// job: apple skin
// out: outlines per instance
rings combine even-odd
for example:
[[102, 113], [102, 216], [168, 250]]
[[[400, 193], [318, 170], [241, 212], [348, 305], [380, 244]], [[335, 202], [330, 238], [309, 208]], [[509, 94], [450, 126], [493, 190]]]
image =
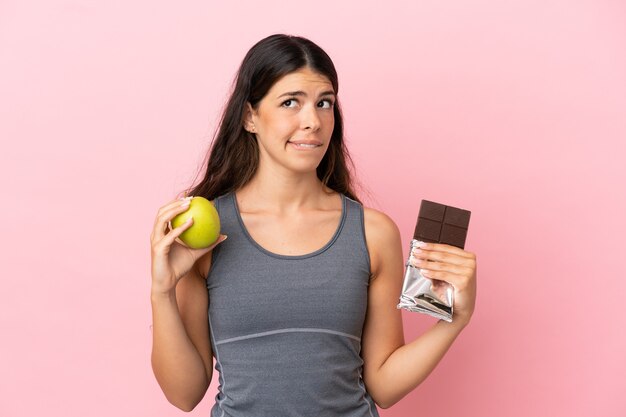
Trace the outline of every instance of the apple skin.
[[200, 249], [208, 247], [217, 241], [220, 235], [220, 220], [217, 211], [212, 203], [208, 200], [202, 197], [196, 196], [191, 199], [189, 208], [184, 212], [180, 213], [171, 220], [172, 229], [181, 226], [188, 218], [193, 217], [193, 224], [177, 237], [192, 249]]

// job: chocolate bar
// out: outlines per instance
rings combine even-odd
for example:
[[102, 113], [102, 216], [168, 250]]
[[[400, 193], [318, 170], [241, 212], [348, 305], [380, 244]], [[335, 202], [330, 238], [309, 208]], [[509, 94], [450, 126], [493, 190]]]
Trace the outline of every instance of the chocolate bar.
[[420, 241], [447, 244], [464, 249], [471, 212], [467, 210], [462, 209], [426, 200], [422, 200], [415, 229], [413, 238]]
[[414, 233], [409, 252], [409, 257], [407, 261], [402, 291], [397, 307], [413, 312], [423, 313], [450, 322], [453, 316], [454, 290], [449, 283], [442, 281], [434, 281], [422, 274], [421, 269], [413, 266], [413, 251], [420, 241], [447, 244], [464, 249], [470, 215], [470, 211], [426, 200], [422, 200]]

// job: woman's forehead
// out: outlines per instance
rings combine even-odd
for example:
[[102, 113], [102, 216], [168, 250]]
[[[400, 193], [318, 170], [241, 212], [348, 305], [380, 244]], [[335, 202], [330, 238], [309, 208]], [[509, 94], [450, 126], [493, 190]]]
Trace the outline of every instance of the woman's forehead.
[[288, 91], [298, 91], [304, 89], [309, 89], [326, 91], [328, 90], [333, 91], [332, 83], [330, 81], [326, 76], [306, 68], [304, 68], [287, 74], [278, 80], [272, 87], [269, 92], [271, 94], [282, 94]]

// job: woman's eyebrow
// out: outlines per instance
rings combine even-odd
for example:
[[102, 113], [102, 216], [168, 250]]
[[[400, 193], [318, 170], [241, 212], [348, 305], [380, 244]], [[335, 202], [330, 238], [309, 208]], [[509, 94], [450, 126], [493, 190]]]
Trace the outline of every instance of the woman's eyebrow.
[[[276, 98], [280, 98], [284, 96], [307, 96], [307, 94], [303, 91], [298, 90], [300, 91], [285, 92]], [[330, 90], [320, 93], [319, 97], [326, 96], [335, 96], [335, 95], [334, 91]]]

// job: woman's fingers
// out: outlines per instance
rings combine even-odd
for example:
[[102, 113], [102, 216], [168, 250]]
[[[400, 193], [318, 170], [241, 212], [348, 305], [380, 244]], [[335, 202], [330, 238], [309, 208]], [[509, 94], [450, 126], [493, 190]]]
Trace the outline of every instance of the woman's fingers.
[[179, 236], [193, 224], [193, 217], [189, 217], [184, 223], [177, 227], [169, 231], [165, 236], [162, 241], [164, 245], [171, 245], [175, 240]]
[[458, 289], [464, 287], [475, 273], [476, 267], [476, 258], [474, 254], [453, 246], [443, 244], [431, 243], [426, 243], [412, 250], [412, 261], [413, 265], [421, 269], [424, 276], [430, 278], [448, 282]]
[[163, 220], [166, 226], [171, 226], [170, 221], [179, 214], [184, 212], [188, 210], [190, 206], [190, 199], [185, 199], [179, 201], [172, 205], [169, 209], [162, 213]]
[[471, 258], [474, 257], [474, 254], [457, 247], [450, 245], [440, 243], [420, 242], [417, 246], [418, 249], [422, 249], [437, 252], [449, 253], [463, 257]]
[[471, 267], [475, 265], [476, 259], [475, 254], [453, 246], [442, 244], [435, 244], [429, 243], [430, 246], [414, 248], [412, 252], [413, 257], [421, 259], [425, 259], [442, 262], [467, 267]]
[[472, 268], [465, 266], [461, 266], [449, 263], [429, 261], [422, 259], [413, 259], [413, 265], [421, 269], [423, 269], [440, 272], [448, 272], [452, 274], [461, 275], [471, 275], [472, 271]]
[[228, 235], [223, 235], [221, 233], [215, 243], [208, 247], [207, 250], [211, 250], [219, 244], [225, 240], [226, 240], [227, 236]]
[[425, 243], [420, 245], [412, 251], [411, 262], [420, 269], [421, 274], [433, 282], [434, 291], [442, 290], [443, 281], [449, 284], [454, 288], [455, 296], [455, 320], [460, 319], [461, 323], [469, 321], [473, 313], [476, 295], [476, 256], [472, 253], [450, 245], [434, 243]]
[[455, 274], [447, 271], [441, 271], [429, 269], [421, 269], [421, 273], [427, 278], [435, 280], [444, 281], [450, 284], [457, 289], [462, 289], [466, 286], [469, 279], [466, 275]]
[[160, 208], [157, 214], [151, 238], [155, 242], [162, 240], [165, 234], [169, 221], [176, 215], [185, 211], [189, 208], [190, 201], [192, 197], [188, 197], [184, 199], [178, 199], [171, 202]]
[[[174, 236], [174, 240], [182, 246], [188, 249], [192, 255], [193, 258], [196, 259], [211, 251], [219, 244], [226, 240], [227, 236], [220, 234], [215, 242], [211, 245], [205, 248], [193, 249], [188, 247], [183, 241], [178, 238], [182, 232], [178, 233]], [[183, 227], [182, 225], [173, 230], [177, 230]], [[184, 232], [188, 227], [185, 227]], [[169, 238], [169, 232], [168, 235]]]
[[164, 205], [164, 206], [160, 207], [157, 214], [157, 217], [161, 216], [163, 213], [167, 211], [181, 203], [192, 199], [191, 195], [190, 197], [179, 198], [172, 200]]

